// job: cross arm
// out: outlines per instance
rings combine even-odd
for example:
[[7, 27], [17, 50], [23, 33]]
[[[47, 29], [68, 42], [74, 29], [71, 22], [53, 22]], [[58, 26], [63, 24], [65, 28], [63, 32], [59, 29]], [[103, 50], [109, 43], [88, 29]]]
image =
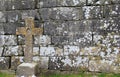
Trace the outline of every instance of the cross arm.
[[18, 27], [16, 30], [16, 35], [18, 35], [23, 34], [21, 35], [26, 35], [26, 28], [24, 27]]

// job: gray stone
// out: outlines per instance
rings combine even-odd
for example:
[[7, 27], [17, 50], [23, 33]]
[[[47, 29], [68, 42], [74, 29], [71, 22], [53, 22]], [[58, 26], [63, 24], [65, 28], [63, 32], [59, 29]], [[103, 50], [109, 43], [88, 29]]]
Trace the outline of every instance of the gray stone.
[[66, 21], [67, 22], [61, 21], [52, 21], [48, 22], [45, 22], [44, 25], [44, 33], [48, 35], [62, 35], [60, 36], [68, 35], [68, 22]]
[[2, 56], [3, 52], [3, 47], [0, 47], [0, 58]]
[[48, 65], [49, 57], [45, 57], [35, 56], [33, 58], [33, 62], [36, 62], [39, 66], [40, 69], [48, 69]]
[[4, 26], [5, 35], [6, 34], [16, 34], [16, 29], [17, 25], [14, 23], [6, 23]]
[[64, 48], [64, 55], [66, 56], [71, 55], [75, 55], [73, 56], [77, 55], [80, 55], [80, 50], [79, 46], [75, 46], [65, 45]]
[[118, 66], [114, 66], [113, 63], [113, 61], [103, 60], [91, 60], [89, 63], [89, 71], [98, 72], [108, 72], [106, 73], [110, 72], [117, 73], [119, 72], [119, 67]]
[[19, 22], [21, 18], [21, 12], [19, 11], [8, 11], [7, 14], [7, 21], [10, 22]]
[[28, 17], [33, 17], [35, 19], [40, 20], [40, 17], [38, 12], [37, 11], [39, 10], [36, 9], [34, 10], [23, 10], [21, 11], [22, 19], [23, 20]]
[[55, 47], [48, 46], [50, 47], [40, 47], [40, 56], [55, 56], [55, 51], [56, 53], [55, 48]]
[[120, 15], [120, 5], [119, 4], [117, 5], [107, 5], [103, 7], [104, 11], [104, 17], [115, 16], [116, 16]]
[[62, 57], [50, 57], [49, 60], [48, 69], [51, 70], [62, 70], [63, 63], [61, 61]]
[[23, 35], [18, 35], [17, 37], [18, 41], [17, 39], [18, 45], [25, 45], [25, 36]]
[[57, 5], [62, 6], [81, 6], [86, 5], [86, 0], [57, 0]]
[[83, 21], [70, 21], [69, 24], [69, 36], [70, 36], [69, 40], [69, 44], [72, 45], [79, 45], [81, 47], [90, 46], [92, 41], [92, 37], [93, 25], [92, 26], [89, 20], [85, 20]]
[[57, 45], [57, 46], [60, 45], [68, 44], [69, 40], [69, 37], [67, 36], [53, 36], [52, 39], [52, 44]]
[[56, 3], [57, 0], [38, 0], [37, 3], [37, 8], [46, 7], [52, 7], [57, 6]]
[[39, 10], [43, 20], [45, 21], [46, 20], [51, 20], [49, 19], [56, 20], [77, 20], [82, 19], [82, 13], [83, 15], [82, 10], [81, 8], [65, 7], [64, 8], [62, 7], [58, 7], [56, 8], [44, 8]]
[[4, 24], [2, 23], [0, 23], [0, 35], [4, 34]]
[[20, 56], [18, 57], [13, 56], [12, 58], [11, 56], [11, 69], [16, 70], [18, 65], [19, 65], [24, 62], [24, 57]]
[[[37, 63], [24, 63], [20, 64], [17, 68], [17, 72], [16, 73], [17, 77], [23, 77], [21, 76], [28, 77], [36, 77], [36, 76], [38, 72], [38, 67]], [[27, 71], [27, 72], [26, 73], [26, 71]]]
[[4, 35], [0, 35], [0, 48], [2, 45], [3, 47], [5, 43], [4, 36]]
[[6, 13], [1, 11], [0, 12], [0, 22], [6, 22]]
[[103, 11], [102, 11], [100, 6], [85, 6], [81, 9], [83, 9], [83, 15], [85, 19], [93, 19], [96, 18], [94, 19], [98, 18], [98, 19], [102, 17], [102, 15]]
[[40, 52], [40, 48], [38, 47], [33, 47], [33, 55], [35, 56], [39, 56]]
[[10, 65], [9, 67], [10, 64], [9, 61], [10, 63], [10, 58], [8, 57], [0, 57], [0, 63], [1, 67], [0, 65], [0, 70], [5, 70], [9, 69]]
[[1, 11], [6, 10], [7, 4], [6, 6], [6, 1], [4, 0], [0, 0], [0, 10], [3, 10]]
[[35, 8], [35, 4], [34, 0], [13, 0], [11, 1], [7, 1], [7, 10], [21, 10], [30, 9], [34, 9]]
[[13, 45], [17, 45], [17, 36], [13, 35], [3, 35], [4, 41], [4, 45], [10, 46]]
[[22, 56], [23, 54], [23, 50], [22, 46], [5, 46], [3, 55], [6, 56]]
[[47, 35], [38, 35], [40, 36], [35, 36], [34, 39], [34, 41], [35, 39], [34, 44], [41, 46], [46, 46], [51, 44], [51, 38]]

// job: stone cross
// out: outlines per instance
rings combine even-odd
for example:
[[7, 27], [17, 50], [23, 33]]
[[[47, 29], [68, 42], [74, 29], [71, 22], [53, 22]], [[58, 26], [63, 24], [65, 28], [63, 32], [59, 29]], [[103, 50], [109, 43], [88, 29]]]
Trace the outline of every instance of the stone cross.
[[33, 35], [39, 35], [43, 33], [43, 29], [41, 28], [35, 28], [34, 22], [34, 18], [30, 17], [29, 17], [25, 19], [25, 27], [21, 27], [17, 28], [16, 33], [17, 35], [21, 35], [19, 34], [24, 35], [25, 35], [25, 52], [24, 50], [25, 62], [27, 63], [31, 63], [32, 62], [33, 50]]

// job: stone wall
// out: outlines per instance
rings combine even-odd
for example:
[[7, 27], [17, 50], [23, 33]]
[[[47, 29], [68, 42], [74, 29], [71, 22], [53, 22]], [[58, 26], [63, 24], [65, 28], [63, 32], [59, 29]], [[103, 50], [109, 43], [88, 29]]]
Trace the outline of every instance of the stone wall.
[[0, 0], [0, 69], [11, 69], [15, 70], [18, 65], [24, 61], [25, 36], [23, 35], [16, 35], [16, 31], [17, 27], [21, 27], [25, 26], [24, 19], [27, 17], [34, 17], [35, 21], [35, 25], [36, 27], [40, 27], [44, 29], [43, 35], [39, 35], [33, 36], [33, 45], [34, 43], [33, 52], [33, 61], [38, 62], [41, 69], [42, 68], [48, 69], [50, 70], [81, 71], [102, 72], [112, 72], [119, 73], [120, 71], [120, 0]]

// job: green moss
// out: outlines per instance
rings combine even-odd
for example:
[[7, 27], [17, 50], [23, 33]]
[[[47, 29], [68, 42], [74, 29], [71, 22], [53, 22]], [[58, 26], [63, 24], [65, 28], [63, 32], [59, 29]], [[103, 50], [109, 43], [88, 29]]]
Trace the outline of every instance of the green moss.
[[0, 77], [15, 77], [15, 75], [3, 73], [0, 72]]

